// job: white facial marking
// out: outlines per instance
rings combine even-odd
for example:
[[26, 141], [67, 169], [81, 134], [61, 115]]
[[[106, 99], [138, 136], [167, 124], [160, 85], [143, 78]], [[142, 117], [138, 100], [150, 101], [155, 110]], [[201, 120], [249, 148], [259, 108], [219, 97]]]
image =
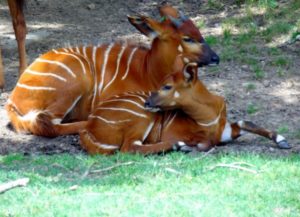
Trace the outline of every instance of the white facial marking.
[[138, 146], [142, 146], [142, 142], [140, 140], [136, 140], [136, 142], [135, 140], [133, 144]]
[[174, 94], [174, 98], [179, 98], [180, 97], [180, 93], [177, 91], [175, 91]]
[[183, 52], [183, 48], [180, 44], [178, 47], [178, 51], [181, 52]]
[[184, 57], [183, 60], [185, 64], [186, 62], [186, 64], [190, 62], [188, 58]]
[[221, 142], [227, 142], [232, 140], [232, 130], [231, 126], [229, 122], [226, 122], [226, 124], [222, 133], [221, 140]]
[[175, 100], [174, 102], [173, 100], [170, 104], [170, 106], [175, 106], [176, 104]]
[[276, 138], [276, 143], [278, 143], [286, 139], [281, 135], [278, 134]]

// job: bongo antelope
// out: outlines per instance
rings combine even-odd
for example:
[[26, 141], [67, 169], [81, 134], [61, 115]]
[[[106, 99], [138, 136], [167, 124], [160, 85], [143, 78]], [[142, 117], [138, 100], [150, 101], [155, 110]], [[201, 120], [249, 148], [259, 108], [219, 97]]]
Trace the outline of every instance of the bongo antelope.
[[[7, 0], [12, 20], [14, 31], [18, 46], [19, 60], [19, 74], [20, 76], [27, 66], [26, 53], [25, 47], [26, 29], [26, 25], [24, 16], [23, 12], [23, 8], [25, 3], [25, 0]], [[4, 87], [5, 80], [4, 79], [4, 72], [2, 60], [1, 49], [0, 47], [0, 89]]]
[[145, 106], [155, 111], [162, 110], [164, 111], [178, 109], [185, 113], [190, 119], [179, 119], [175, 118], [172, 123], [174, 127], [172, 133], [176, 131], [176, 138], [180, 138], [180, 142], [177, 142], [177, 147], [184, 150], [191, 150], [194, 148], [199, 151], [205, 151], [214, 146], [231, 141], [243, 135], [248, 132], [262, 136], [273, 141], [280, 148], [290, 148], [289, 144], [283, 136], [278, 134], [274, 131], [267, 130], [249, 121], [243, 121], [243, 120], [233, 123], [229, 122], [226, 117], [226, 104], [223, 97], [214, 94], [208, 91], [204, 84], [197, 78], [197, 68], [195, 67], [196, 63], [190, 63], [186, 65], [183, 75], [180, 73], [172, 76], [168, 83], [165, 84], [159, 91], [151, 93], [150, 97], [146, 101]]
[[[248, 121], [241, 121], [230, 124], [226, 119], [226, 106], [222, 97], [211, 94], [197, 78], [197, 72], [196, 63], [187, 63], [183, 71], [179, 71], [168, 78], [169, 83], [165, 85], [157, 92], [148, 93], [142, 92], [130, 92], [114, 96], [100, 103], [89, 117], [87, 127], [80, 132], [80, 140], [81, 146], [91, 154], [112, 154], [117, 151], [147, 154], [162, 152], [174, 149], [179, 149], [182, 151], [191, 151], [195, 149], [199, 151], [204, 151], [223, 142], [227, 142], [238, 137], [246, 132], [250, 132], [258, 134], [273, 140], [280, 148], [289, 148], [289, 144], [282, 136], [259, 127]], [[181, 69], [184, 66], [177, 65]]]
[[[145, 16], [140, 15], [128, 17], [130, 23], [146, 36], [154, 38], [150, 49], [133, 45], [118, 43], [104, 44], [96, 46], [82, 46], [67, 48], [54, 49], [37, 58], [24, 72], [18, 81], [8, 101], [6, 108], [13, 127], [17, 132], [21, 132], [50, 137], [77, 133], [85, 127], [88, 116], [98, 103], [114, 95], [129, 91], [149, 91], [159, 88], [164, 77], [168, 76], [173, 70], [173, 65], [177, 55], [188, 55], [194, 58], [199, 66], [219, 63], [219, 58], [215, 52], [211, 50], [194, 24], [185, 16], [169, 6], [161, 6], [161, 12], [166, 18], [162, 23]], [[163, 10], [169, 8], [167, 12]], [[176, 13], [178, 17], [174, 17]]]

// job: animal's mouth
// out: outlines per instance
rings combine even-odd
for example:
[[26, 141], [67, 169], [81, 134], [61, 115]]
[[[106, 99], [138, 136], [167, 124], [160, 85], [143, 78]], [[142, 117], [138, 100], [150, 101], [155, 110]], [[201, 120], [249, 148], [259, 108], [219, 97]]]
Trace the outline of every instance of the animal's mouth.
[[153, 104], [149, 102], [151, 101], [146, 101], [144, 105], [145, 109], [146, 110], [152, 112], [156, 112], [161, 111], [161, 108], [159, 106], [153, 105], [151, 105]]
[[157, 112], [161, 111], [161, 108], [157, 106], [152, 106], [145, 104], [145, 110], [152, 112]]

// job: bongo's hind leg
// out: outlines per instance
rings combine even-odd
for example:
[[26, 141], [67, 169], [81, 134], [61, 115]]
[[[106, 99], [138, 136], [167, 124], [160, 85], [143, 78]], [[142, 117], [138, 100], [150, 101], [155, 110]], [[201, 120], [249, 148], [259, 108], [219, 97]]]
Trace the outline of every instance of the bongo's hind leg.
[[287, 141], [283, 136], [274, 131], [271, 131], [267, 129], [261, 127], [257, 125], [250, 121], [237, 121], [239, 122], [231, 123], [231, 135], [232, 139], [235, 139], [248, 132], [259, 135], [271, 140], [276, 143], [278, 147], [283, 149], [287, 149], [291, 148], [290, 144]]

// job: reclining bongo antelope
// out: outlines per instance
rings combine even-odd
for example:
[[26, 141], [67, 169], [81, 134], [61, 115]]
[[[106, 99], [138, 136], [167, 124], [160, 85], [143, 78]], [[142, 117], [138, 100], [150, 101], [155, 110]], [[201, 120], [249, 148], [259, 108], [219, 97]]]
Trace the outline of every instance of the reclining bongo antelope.
[[193, 24], [191, 20], [169, 5], [160, 6], [160, 14], [166, 18], [162, 23], [141, 15], [129, 17], [129, 21], [141, 32], [147, 36], [154, 38], [150, 49], [133, 45], [128, 45], [120, 43], [103, 44], [98, 46], [82, 46], [70, 48], [53, 49], [35, 60], [24, 72], [18, 81], [8, 101], [6, 108], [12, 125], [17, 132], [21, 132], [50, 137], [77, 133], [85, 127], [88, 116], [98, 102], [126, 91], [150, 91], [159, 88], [164, 77], [171, 73], [175, 59], [178, 54], [186, 54], [193, 55], [197, 60], [199, 66], [219, 63], [219, 58], [205, 42], [197, 27]]
[[[119, 150], [122, 152], [135, 152], [146, 154], [161, 152], [177, 148], [183, 151], [189, 151], [195, 149], [199, 151], [205, 151], [218, 144], [230, 141], [237, 138], [247, 132], [258, 134], [272, 140], [281, 148], [289, 148], [289, 145], [283, 136], [277, 134], [257, 126], [251, 122], [247, 121], [240, 121], [236, 123], [229, 123], [226, 118], [226, 106], [223, 98], [209, 92], [203, 84], [197, 77], [197, 63], [188, 63], [189, 59], [184, 58], [186, 64], [182, 70], [183, 66], [182, 61], [178, 60], [175, 66], [176, 72], [167, 79], [169, 82], [156, 92], [148, 93], [137, 92], [118, 95], [100, 103], [89, 117], [86, 129], [80, 132], [80, 138], [82, 147], [92, 154], [100, 153], [103, 154], [112, 154]], [[161, 109], [163, 112], [156, 112]]]

